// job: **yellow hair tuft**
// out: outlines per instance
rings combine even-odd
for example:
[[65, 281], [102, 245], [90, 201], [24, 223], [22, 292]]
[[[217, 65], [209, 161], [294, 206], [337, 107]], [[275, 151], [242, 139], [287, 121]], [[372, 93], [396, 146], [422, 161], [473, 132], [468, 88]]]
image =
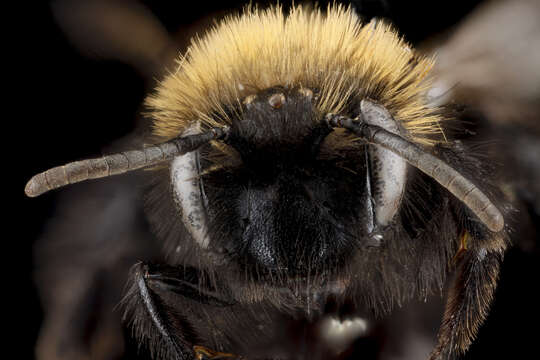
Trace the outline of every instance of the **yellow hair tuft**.
[[231, 115], [242, 116], [242, 99], [263, 89], [278, 85], [285, 86], [302, 86], [317, 90], [319, 94], [316, 105], [321, 114], [345, 112], [361, 98], [370, 98], [384, 105], [418, 143], [430, 145], [442, 136], [440, 109], [429, 108], [424, 95], [430, 86], [429, 75], [433, 60], [418, 55], [386, 24], [363, 24], [351, 8], [333, 4], [326, 11], [299, 6], [292, 8], [287, 15], [279, 5], [265, 10], [249, 7], [240, 15], [227, 17], [204, 36], [194, 38], [185, 55], [177, 59], [178, 69], [161, 82], [155, 94], [148, 97], [146, 103], [154, 120], [153, 133], [161, 142], [177, 136], [193, 121], [201, 121], [204, 127], [231, 123]]

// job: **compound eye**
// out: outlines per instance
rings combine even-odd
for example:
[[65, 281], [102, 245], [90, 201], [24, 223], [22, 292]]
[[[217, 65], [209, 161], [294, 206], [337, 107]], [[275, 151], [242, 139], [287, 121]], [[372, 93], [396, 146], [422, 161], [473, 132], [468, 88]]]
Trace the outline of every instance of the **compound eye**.
[[[183, 155], [178, 156], [172, 161], [170, 170], [171, 184], [174, 200], [181, 215], [184, 225], [194, 239], [202, 248], [207, 248], [209, 241], [207, 234], [207, 225], [204, 187], [200, 173], [200, 160], [198, 151], [194, 151]], [[200, 132], [200, 127], [198, 122], [185, 131], [182, 135], [188, 135]]]
[[[400, 207], [405, 188], [407, 168], [407, 164], [405, 160], [392, 152], [377, 145], [370, 145], [368, 149], [369, 165], [369, 172], [371, 184], [371, 192], [373, 200], [373, 210], [375, 220], [378, 226], [386, 226], [391, 222]], [[402, 135], [398, 124], [384, 107], [368, 100], [362, 100], [360, 106], [363, 120], [370, 124], [379, 126], [395, 134]]]

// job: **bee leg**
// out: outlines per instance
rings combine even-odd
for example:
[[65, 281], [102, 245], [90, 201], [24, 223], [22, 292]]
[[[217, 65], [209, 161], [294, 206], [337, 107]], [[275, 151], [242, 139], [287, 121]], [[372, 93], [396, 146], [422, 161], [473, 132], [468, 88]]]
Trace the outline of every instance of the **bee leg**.
[[239, 360], [245, 360], [241, 357], [239, 357], [233, 354], [214, 351], [205, 347], [201, 346], [194, 346], [193, 348], [196, 355], [196, 360], [219, 360], [217, 359], [224, 360], [228, 359]]
[[443, 359], [454, 359], [465, 352], [469, 347], [486, 317], [495, 292], [500, 266], [503, 256], [504, 248], [479, 249], [466, 250], [464, 254], [460, 254], [461, 260], [452, 286], [450, 290], [442, 323], [438, 336], [438, 343], [430, 356], [430, 360]]
[[199, 340], [188, 318], [189, 314], [181, 313], [181, 299], [193, 302], [215, 306], [226, 306], [234, 304], [227, 296], [218, 296], [216, 291], [211, 285], [203, 286], [205, 274], [195, 268], [143, 263], [139, 263], [133, 267], [131, 279], [132, 283], [124, 300], [126, 309], [123, 320], [128, 319], [132, 324], [134, 332], [137, 338], [147, 345], [152, 354], [164, 359], [202, 359], [194, 346]]

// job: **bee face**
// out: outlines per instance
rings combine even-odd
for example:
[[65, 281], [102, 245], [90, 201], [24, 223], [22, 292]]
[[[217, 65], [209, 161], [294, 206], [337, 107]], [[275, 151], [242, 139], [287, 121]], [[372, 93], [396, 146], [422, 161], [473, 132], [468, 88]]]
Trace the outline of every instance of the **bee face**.
[[[223, 248], [234, 261], [258, 274], [281, 274], [288, 277], [305, 276], [315, 273], [322, 273], [329, 269], [337, 270], [361, 244], [368, 231], [365, 219], [372, 215], [366, 213], [364, 204], [369, 200], [365, 191], [365, 157], [358, 155], [348, 160], [349, 168], [338, 167], [334, 161], [320, 159], [321, 147], [330, 131], [321, 125], [310, 93], [302, 89], [289, 89], [275, 87], [260, 92], [251, 98], [242, 117], [232, 123], [228, 144], [236, 150], [241, 160], [239, 166], [215, 171], [202, 177], [208, 202], [211, 246]], [[231, 229], [228, 234], [223, 228]]]
[[[364, 305], [379, 315], [414, 297], [423, 296], [444, 285], [450, 262], [462, 259], [453, 285], [433, 358], [457, 356], [467, 349], [488, 312], [507, 239], [503, 214], [490, 197], [503, 197], [486, 175], [489, 168], [443, 136], [444, 108], [433, 108], [425, 98], [431, 61], [418, 56], [386, 25], [362, 24], [351, 8], [331, 7], [325, 13], [300, 6], [286, 14], [278, 7], [263, 11], [249, 8], [240, 16], [229, 18], [200, 40], [195, 40], [176, 71], [165, 78], [146, 102], [153, 120], [154, 145], [99, 158], [74, 162], [45, 171], [30, 180], [25, 191], [30, 197], [72, 183], [147, 168], [153, 184], [146, 199], [148, 222], [167, 249], [163, 264], [139, 263], [134, 265], [126, 301], [126, 318], [131, 319], [138, 338], [160, 357], [173, 358], [231, 355], [207, 350], [205, 346], [246, 355], [262, 347], [258, 340], [269, 338], [263, 325], [275, 320], [263, 316], [269, 308], [280, 319], [292, 318], [303, 311], [309, 318], [314, 298], [322, 310], [326, 295]], [[238, 347], [246, 332], [253, 337]]]

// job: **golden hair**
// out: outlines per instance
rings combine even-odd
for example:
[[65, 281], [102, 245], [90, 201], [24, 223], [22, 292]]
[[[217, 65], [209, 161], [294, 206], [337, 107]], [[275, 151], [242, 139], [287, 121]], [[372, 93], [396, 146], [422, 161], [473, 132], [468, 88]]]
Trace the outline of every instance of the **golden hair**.
[[[316, 7], [295, 6], [287, 14], [279, 5], [263, 10], [248, 6], [242, 14], [227, 17], [202, 37], [194, 38], [185, 55], [177, 60], [177, 69], [160, 83], [155, 93], [147, 98], [146, 102], [153, 120], [153, 133], [159, 142], [178, 136], [194, 121], [201, 121], [202, 126], [216, 126], [231, 123], [231, 116], [242, 115], [242, 101], [245, 97], [272, 86], [302, 86], [318, 91], [315, 105], [320, 114], [345, 112], [352, 108], [359, 108], [359, 99], [369, 98], [381, 103], [408, 132], [415, 142], [431, 145], [442, 134], [440, 109], [429, 107], [424, 96], [430, 85], [428, 74], [433, 64], [432, 60], [419, 55], [406, 44], [387, 23], [363, 24], [351, 8], [333, 4], [324, 11]], [[350, 105], [357, 101], [356, 107]]]

